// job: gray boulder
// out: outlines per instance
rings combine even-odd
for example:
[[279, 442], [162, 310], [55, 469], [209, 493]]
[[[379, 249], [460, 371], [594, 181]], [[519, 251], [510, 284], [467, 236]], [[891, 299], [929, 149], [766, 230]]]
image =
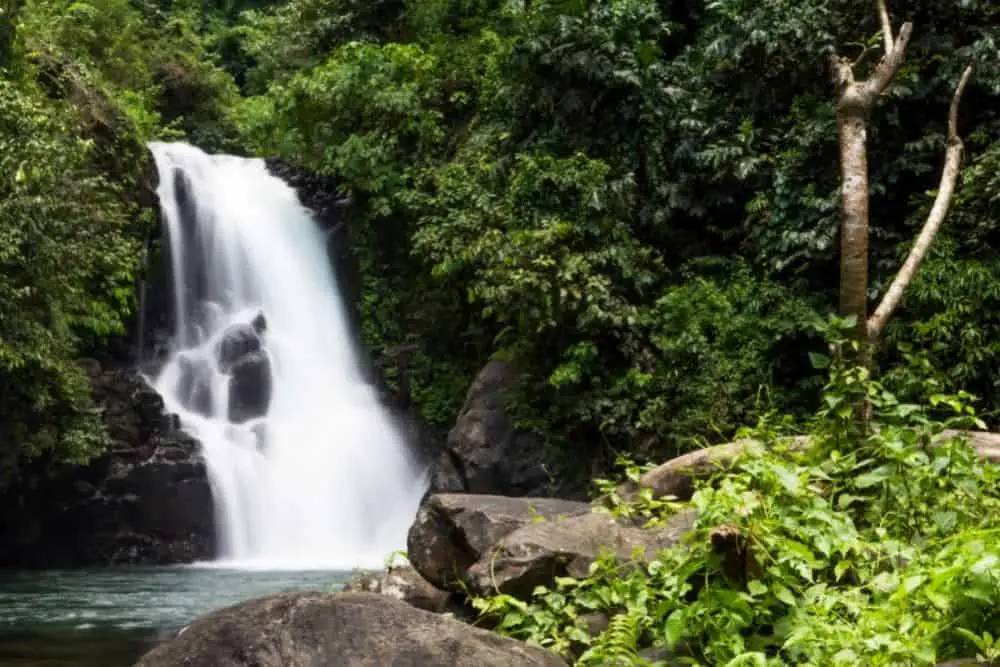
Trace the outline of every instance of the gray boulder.
[[294, 592], [277, 594], [240, 603], [198, 618], [174, 638], [153, 649], [139, 660], [135, 667], [329, 667], [561, 667], [567, 663], [555, 654], [416, 608], [386, 596], [363, 593]]
[[441, 589], [459, 590], [463, 574], [503, 537], [526, 525], [539, 521], [590, 513], [592, 507], [588, 503], [546, 498], [516, 498], [501, 496], [466, 494], [435, 494], [427, 498], [421, 506], [408, 534], [407, 545], [408, 558], [415, 568], [428, 582]]
[[266, 321], [262, 313], [249, 323], [237, 323], [229, 326], [222, 334], [218, 343], [216, 353], [220, 371], [227, 374], [237, 362], [243, 358], [262, 349], [262, 342], [259, 336], [266, 326]]
[[684, 510], [673, 517], [666, 526], [652, 529], [643, 528], [602, 513], [591, 513], [528, 524], [521, 527], [502, 538], [466, 571], [465, 580], [472, 593], [483, 595], [499, 590], [517, 597], [527, 597], [537, 585], [550, 585], [557, 576], [585, 577], [591, 564], [608, 550], [623, 562], [637, 558], [648, 562], [654, 559], [660, 551], [675, 545], [693, 527], [696, 516], [695, 510]]
[[516, 383], [516, 373], [507, 362], [494, 360], [486, 364], [472, 383], [459, 416], [433, 466], [430, 489], [432, 493], [470, 493], [530, 496], [550, 495], [549, 482], [542, 455], [543, 449], [532, 435], [515, 429], [505, 406], [506, 396]]

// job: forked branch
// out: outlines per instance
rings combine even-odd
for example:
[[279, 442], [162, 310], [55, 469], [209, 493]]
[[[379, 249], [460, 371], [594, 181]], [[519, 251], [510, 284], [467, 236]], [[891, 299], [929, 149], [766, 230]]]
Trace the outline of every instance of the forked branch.
[[[912, 23], [904, 23], [897, 38], [891, 37], [891, 26], [887, 23], [888, 19], [887, 13], [883, 30], [888, 48], [884, 57], [866, 83], [866, 101], [870, 107], [888, 87], [896, 75], [904, 60], [907, 46], [912, 33]], [[883, 7], [885, 3], [880, 3]]]
[[915, 275], [941, 226], [949, 208], [952, 200], [964, 151], [964, 145], [958, 133], [958, 116], [960, 101], [972, 72], [972, 67], [968, 66], [964, 71], [955, 90], [950, 106], [945, 160], [940, 183], [934, 203], [926, 221], [910, 252], [875, 312], [868, 321], [868, 333], [871, 340], [875, 341], [901, 300], [905, 289]]

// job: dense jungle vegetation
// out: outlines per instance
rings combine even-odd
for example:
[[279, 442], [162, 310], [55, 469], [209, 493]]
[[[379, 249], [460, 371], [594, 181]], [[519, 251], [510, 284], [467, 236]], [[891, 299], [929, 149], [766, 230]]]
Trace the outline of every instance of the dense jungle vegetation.
[[[511, 359], [525, 372], [517, 416], [556, 452], [587, 453], [572, 460], [611, 461], [617, 451], [655, 460], [692, 446], [696, 440], [723, 441], [765, 408], [808, 416], [824, 383], [806, 357], [824, 346], [812, 323], [837, 308], [838, 196], [836, 89], [827, 64], [834, 53], [856, 58], [862, 71], [881, 57], [878, 17], [869, 1], [661, 0], [508, 2], [304, 0], [285, 1], [5, 0], [0, 7], [0, 153], [3, 280], [0, 284], [0, 452], [80, 460], [100, 449], [102, 438], [76, 359], [120, 334], [136, 304], [134, 284], [146, 241], [155, 231], [148, 193], [149, 166], [142, 142], [182, 137], [207, 149], [279, 156], [339, 180], [357, 204], [349, 240], [361, 263], [363, 337], [397, 380], [405, 373], [413, 399], [432, 423], [447, 427], [475, 370], [492, 354]], [[969, 390], [988, 424], [998, 415], [1000, 261], [997, 256], [1000, 63], [1000, 7], [985, 0], [913, 0], [892, 6], [894, 20], [915, 24], [905, 63], [870, 119], [872, 300], [885, 291], [930, 206], [942, 162], [948, 102], [960, 71], [976, 66], [959, 118], [967, 153], [956, 199], [941, 233], [876, 353], [878, 372], [888, 386], [913, 400], [937, 391]]]
[[[605, 472], [620, 454], [639, 464], [748, 433], [769, 444], [780, 434], [809, 433], [814, 446], [805, 451], [755, 451], [722, 479], [701, 485], [690, 503], [700, 510], [695, 542], [636, 570], [598, 562], [586, 580], [565, 579], [527, 601], [501, 596], [477, 602], [504, 632], [541, 643], [587, 664], [637, 664], [640, 647], [666, 647], [694, 665], [910, 665], [961, 656], [997, 657], [999, 473], [959, 440], [939, 437], [945, 426], [998, 427], [1000, 416], [1000, 5], [990, 0], [897, 0], [890, 9], [894, 23], [914, 22], [905, 61], [869, 115], [870, 301], [876, 304], [901, 265], [934, 200], [944, 159], [949, 103], [962, 70], [975, 67], [957, 121], [966, 149], [957, 191], [940, 234], [876, 348], [871, 373], [825, 356], [831, 344], [850, 340], [850, 321], [828, 317], [838, 309], [840, 182], [833, 55], [847, 56], [860, 80], [876, 67], [885, 50], [874, 4], [865, 0], [538, 0], [285, 0], [1, 0], [0, 22], [0, 471], [25, 458], [83, 462], [106, 442], [78, 358], [104, 354], [127, 330], [147, 246], [156, 235], [146, 140], [183, 138], [209, 150], [276, 156], [335, 179], [355, 202], [348, 240], [360, 263], [362, 335], [394, 383], [404, 381], [429, 423], [448, 427], [476, 370], [490, 357], [508, 358], [524, 372], [513, 406], [520, 423], [540, 435], [552, 463]], [[648, 497], [627, 503], [609, 494], [611, 511], [661, 522], [680, 504]], [[725, 523], [745, 538], [741, 571], [711, 549], [711, 533]], [[580, 616], [595, 609], [613, 617], [597, 639], [579, 629]], [[859, 400], [872, 413], [868, 423], [858, 419]]]

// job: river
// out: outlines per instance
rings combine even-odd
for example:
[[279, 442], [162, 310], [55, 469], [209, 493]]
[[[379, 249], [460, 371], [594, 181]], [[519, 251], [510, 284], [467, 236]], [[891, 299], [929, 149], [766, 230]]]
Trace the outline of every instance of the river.
[[170, 636], [198, 615], [247, 599], [285, 590], [340, 590], [349, 573], [322, 571], [272, 571], [238, 570], [209, 567], [117, 567], [113, 568], [54, 571], [0, 571], [0, 667], [128, 667], [150, 646]]

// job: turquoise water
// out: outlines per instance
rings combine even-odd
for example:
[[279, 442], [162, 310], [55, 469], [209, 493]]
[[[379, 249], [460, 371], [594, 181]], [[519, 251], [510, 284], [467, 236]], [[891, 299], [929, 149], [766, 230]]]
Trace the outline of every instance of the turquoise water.
[[243, 600], [285, 590], [339, 590], [350, 574], [342, 572], [314, 571], [265, 571], [191, 567], [117, 568], [55, 571], [0, 571], [0, 667], [128, 667], [150, 646], [169, 637], [196, 616]]

